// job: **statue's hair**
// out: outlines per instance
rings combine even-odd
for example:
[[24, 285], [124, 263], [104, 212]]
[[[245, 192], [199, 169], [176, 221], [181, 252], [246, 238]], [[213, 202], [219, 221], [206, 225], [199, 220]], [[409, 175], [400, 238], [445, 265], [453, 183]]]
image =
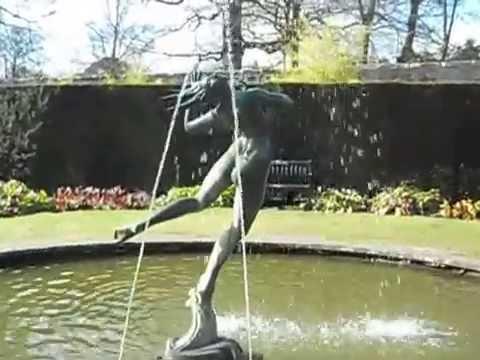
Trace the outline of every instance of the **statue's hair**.
[[[231, 102], [230, 77], [229, 72], [222, 70], [218, 70], [208, 73], [199, 71], [197, 66], [187, 75], [187, 86], [184, 95], [188, 99], [181, 103], [181, 107], [187, 107], [202, 100], [206, 100], [206, 96], [209, 100], [220, 99], [224, 104]], [[246, 84], [242, 81], [234, 78], [234, 86], [235, 90], [242, 90], [246, 88]], [[179, 91], [174, 91], [173, 93], [163, 97], [163, 99], [167, 100], [175, 98], [176, 99], [179, 95]], [[224, 83], [215, 83], [215, 79]], [[213, 87], [210, 80], [214, 80]]]
[[[225, 79], [226, 81], [230, 81], [230, 76], [231, 76], [229, 72], [224, 70], [216, 70], [216, 71], [208, 73], [199, 73], [200, 79], [203, 74], [205, 76], [204, 79], [216, 79], [214, 78], [221, 79]], [[242, 79], [238, 79], [234, 74], [234, 85], [235, 89], [242, 89], [246, 87], [247, 85]]]

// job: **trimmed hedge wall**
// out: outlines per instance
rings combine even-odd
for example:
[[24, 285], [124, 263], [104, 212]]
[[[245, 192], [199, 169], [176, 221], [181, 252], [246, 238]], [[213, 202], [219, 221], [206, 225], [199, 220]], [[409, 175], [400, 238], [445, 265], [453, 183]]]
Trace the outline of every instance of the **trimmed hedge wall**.
[[[356, 188], [363, 192], [375, 184], [384, 185], [414, 177], [420, 178], [427, 186], [446, 187], [451, 194], [460, 189], [471, 192], [479, 191], [479, 182], [474, 180], [480, 166], [477, 141], [480, 131], [480, 85], [451, 84], [431, 85], [388, 84], [376, 84], [319, 86], [315, 85], [282, 85], [284, 91], [295, 99], [298, 108], [296, 119], [284, 127], [275, 129], [280, 145], [277, 158], [292, 159], [313, 159], [315, 185]], [[171, 114], [162, 98], [173, 91], [173, 86], [67, 86], [44, 88], [51, 93], [47, 107], [37, 118], [44, 123], [35, 136], [38, 152], [31, 162], [31, 175], [27, 181], [30, 185], [52, 191], [60, 186], [96, 186], [106, 188], [119, 185], [126, 188], [151, 189], [170, 121]], [[191, 186], [199, 183], [215, 160], [222, 154], [231, 141], [231, 136], [213, 136], [191, 137], [184, 133], [180, 113], [161, 186], [161, 191], [166, 191], [172, 186]], [[442, 184], [438, 183], [438, 173], [446, 174]], [[7, 87], [0, 91], [11, 91]]]

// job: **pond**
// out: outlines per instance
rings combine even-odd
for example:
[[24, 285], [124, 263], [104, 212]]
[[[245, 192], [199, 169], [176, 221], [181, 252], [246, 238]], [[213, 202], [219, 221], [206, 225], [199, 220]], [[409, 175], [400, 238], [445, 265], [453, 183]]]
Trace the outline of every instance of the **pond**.
[[[252, 255], [249, 259], [249, 271], [254, 351], [263, 353], [265, 359], [285, 360], [350, 359], [362, 360], [383, 359], [475, 359], [480, 351], [480, 283], [475, 279], [456, 277], [445, 273], [379, 264], [312, 256]], [[56, 263], [45, 265], [0, 269], [0, 280], [3, 286], [0, 295], [0, 359], [63, 359], [117, 359], [124, 319], [136, 258], [127, 256]], [[204, 255], [149, 255], [144, 258], [132, 314], [124, 359], [152, 359], [163, 353], [167, 338], [183, 334], [190, 324], [190, 310], [184, 307], [188, 292], [205, 266]], [[245, 349], [246, 337], [241, 257], [233, 257], [226, 265], [219, 279], [215, 298], [220, 333], [238, 339]]]

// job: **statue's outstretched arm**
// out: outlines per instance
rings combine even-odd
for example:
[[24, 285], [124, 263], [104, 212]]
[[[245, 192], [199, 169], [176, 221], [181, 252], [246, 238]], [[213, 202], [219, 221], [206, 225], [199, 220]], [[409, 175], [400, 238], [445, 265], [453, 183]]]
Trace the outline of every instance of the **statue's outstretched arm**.
[[256, 92], [258, 99], [262, 99], [264, 103], [271, 107], [275, 109], [277, 113], [288, 113], [292, 111], [294, 107], [294, 102], [288, 95], [281, 93], [276, 92], [272, 92], [265, 90], [261, 89], [257, 89]]
[[195, 135], [204, 134], [208, 134], [211, 130], [215, 129], [220, 130], [228, 130], [228, 116], [225, 112], [220, 110], [221, 105], [219, 105], [205, 113], [199, 116], [192, 120], [189, 119], [190, 112], [188, 108], [185, 112], [184, 123], [185, 131], [189, 134]]
[[[291, 97], [285, 94], [277, 92], [273, 92], [260, 88], [253, 88], [243, 92], [244, 93], [239, 99], [244, 99], [245, 108], [256, 109], [264, 113], [269, 111], [276, 120], [283, 120], [290, 119], [294, 113], [295, 104]], [[253, 111], [252, 114], [259, 114], [259, 111]]]

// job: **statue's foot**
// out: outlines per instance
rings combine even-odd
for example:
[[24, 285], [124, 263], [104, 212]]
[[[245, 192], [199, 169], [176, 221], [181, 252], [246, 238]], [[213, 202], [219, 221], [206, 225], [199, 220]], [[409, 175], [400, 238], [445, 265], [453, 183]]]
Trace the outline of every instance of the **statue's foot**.
[[115, 229], [114, 234], [114, 239], [119, 241], [115, 244], [120, 244], [126, 241], [140, 233], [139, 229], [139, 225], [132, 225], [130, 226], [123, 227], [121, 228]]
[[171, 348], [181, 352], [187, 350], [200, 348], [216, 342], [218, 338], [217, 329], [216, 315], [211, 302], [205, 302], [201, 295], [197, 293], [195, 287], [189, 291], [189, 297], [185, 305], [191, 309], [192, 313], [192, 322], [188, 331], [182, 336], [172, 339], [170, 346]]

